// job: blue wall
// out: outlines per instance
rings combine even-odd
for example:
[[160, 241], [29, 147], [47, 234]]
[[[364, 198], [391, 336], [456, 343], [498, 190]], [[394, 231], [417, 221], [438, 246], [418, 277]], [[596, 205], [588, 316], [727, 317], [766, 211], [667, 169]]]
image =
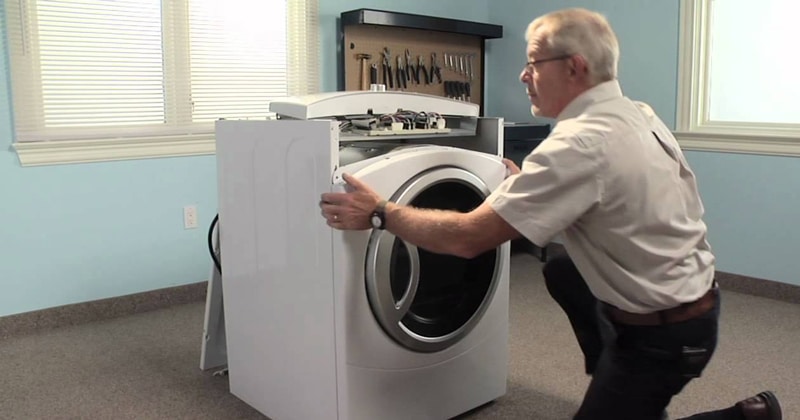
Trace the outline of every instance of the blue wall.
[[[0, 316], [207, 280], [210, 264], [206, 248], [206, 229], [216, 211], [215, 161], [213, 156], [125, 161], [120, 162], [21, 168], [11, 146], [13, 135], [5, 45], [0, 52], [0, 216], [0, 289]], [[539, 2], [504, 0], [501, 7], [490, 7], [489, 0], [459, 0], [390, 2], [386, 0], [360, 1], [320, 0], [323, 91], [336, 89], [337, 51], [337, 19], [342, 11], [370, 8], [447, 17], [504, 25], [504, 38], [487, 41], [486, 114], [514, 121], [531, 121], [523, 86], [516, 80], [525, 58], [523, 32], [530, 19], [557, 7], [582, 6], [605, 12], [618, 34], [623, 52], [619, 76], [625, 92], [631, 97], [651, 103], [669, 125], [674, 125], [677, 81], [678, 3], [659, 0], [624, 0]], [[800, 259], [789, 256], [800, 246], [800, 227], [794, 221], [800, 201], [793, 188], [793, 175], [800, 171], [800, 160], [791, 158], [692, 152], [686, 153], [697, 174], [707, 210], [711, 242], [717, 254], [720, 270], [800, 285], [795, 273], [800, 271]], [[188, 204], [198, 205], [200, 229], [183, 230], [182, 207]]]
[[717, 259], [718, 270], [799, 285], [800, 262], [797, 253], [800, 248], [800, 226], [797, 222], [800, 212], [800, 199], [797, 176], [800, 171], [800, 158], [697, 152], [687, 152], [687, 157], [697, 176], [706, 211], [706, 221], [709, 227], [709, 238]]
[[673, 126], [675, 114], [678, 45], [678, 1], [648, 0], [631, 1], [615, 0], [536, 2], [521, 0], [505, 0], [501, 8], [490, 9], [489, 21], [505, 26], [503, 39], [489, 41], [487, 96], [487, 111], [515, 122], [533, 120], [524, 85], [519, 82], [519, 76], [524, 64], [527, 60], [524, 33], [530, 21], [537, 16], [565, 7], [584, 7], [601, 12], [607, 17], [618, 36], [622, 53], [619, 68], [619, 77], [626, 95], [648, 103], [658, 112], [669, 126]]
[[[210, 265], [205, 243], [206, 229], [216, 212], [216, 170], [213, 156], [22, 168], [12, 149], [12, 120], [8, 80], [7, 52], [4, 43], [0, 56], [0, 233], [0, 316], [74, 303], [117, 296], [202, 281], [208, 278]], [[183, 230], [183, 205], [197, 204], [200, 229]]]

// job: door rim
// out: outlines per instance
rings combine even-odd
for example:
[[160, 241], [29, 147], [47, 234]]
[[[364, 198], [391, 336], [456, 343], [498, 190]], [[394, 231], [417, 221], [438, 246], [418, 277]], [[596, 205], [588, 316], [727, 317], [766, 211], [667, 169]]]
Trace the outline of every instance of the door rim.
[[[399, 238], [385, 230], [373, 230], [368, 241], [366, 257], [365, 277], [367, 296], [374, 316], [386, 333], [397, 342], [409, 349], [422, 352], [436, 352], [450, 347], [461, 340], [479, 323], [493, 298], [498, 286], [501, 268], [504, 263], [502, 252], [497, 248], [494, 268], [490, 285], [481, 303], [467, 321], [454, 331], [438, 337], [426, 337], [413, 332], [401, 322], [413, 302], [419, 283], [420, 274], [419, 251], [417, 247]], [[473, 189], [485, 199], [491, 192], [481, 179], [472, 173], [462, 168], [451, 166], [439, 166], [420, 173], [410, 179], [391, 197], [390, 201], [406, 206], [423, 191], [435, 185], [445, 182], [459, 182]], [[389, 283], [391, 254], [396, 238], [407, 248], [411, 267], [409, 283], [400, 300], [396, 303]]]

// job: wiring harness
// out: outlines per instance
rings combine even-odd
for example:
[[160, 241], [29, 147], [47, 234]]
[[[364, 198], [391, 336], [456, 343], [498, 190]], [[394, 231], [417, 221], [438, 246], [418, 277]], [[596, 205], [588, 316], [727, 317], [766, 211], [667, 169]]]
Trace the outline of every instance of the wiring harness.
[[340, 123], [340, 131], [375, 130], [409, 131], [418, 130], [443, 129], [446, 127], [446, 120], [441, 114], [434, 112], [419, 112], [401, 109], [394, 113], [384, 114], [377, 116], [371, 114], [349, 117], [345, 117]]

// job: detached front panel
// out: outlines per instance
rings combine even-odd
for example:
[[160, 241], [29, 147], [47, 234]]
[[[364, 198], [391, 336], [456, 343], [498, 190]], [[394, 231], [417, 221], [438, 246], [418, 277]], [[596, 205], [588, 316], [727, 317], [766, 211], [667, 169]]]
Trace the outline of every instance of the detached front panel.
[[330, 190], [331, 174], [337, 163], [338, 135], [336, 124], [326, 121], [219, 121], [216, 127], [220, 223], [220, 242], [222, 251], [223, 297], [231, 392], [269, 417], [279, 419], [324, 419], [337, 417], [333, 284], [331, 280], [332, 260], [332, 231], [320, 216], [318, 204], [320, 194]]

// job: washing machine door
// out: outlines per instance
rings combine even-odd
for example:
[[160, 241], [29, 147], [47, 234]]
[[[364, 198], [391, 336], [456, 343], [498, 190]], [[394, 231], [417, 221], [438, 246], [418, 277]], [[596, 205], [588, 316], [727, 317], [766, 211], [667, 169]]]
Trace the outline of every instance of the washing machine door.
[[[369, 241], [366, 265], [366, 287], [371, 308], [377, 320], [388, 335], [406, 348], [421, 352], [434, 352], [446, 349], [462, 339], [480, 320], [491, 300], [500, 278], [501, 254], [498, 247], [472, 259], [433, 253], [417, 247], [384, 230], [373, 230]], [[490, 192], [481, 179], [464, 169], [453, 167], [437, 167], [418, 174], [403, 185], [392, 198], [392, 202], [423, 208], [445, 209], [467, 212], [479, 206]]]

